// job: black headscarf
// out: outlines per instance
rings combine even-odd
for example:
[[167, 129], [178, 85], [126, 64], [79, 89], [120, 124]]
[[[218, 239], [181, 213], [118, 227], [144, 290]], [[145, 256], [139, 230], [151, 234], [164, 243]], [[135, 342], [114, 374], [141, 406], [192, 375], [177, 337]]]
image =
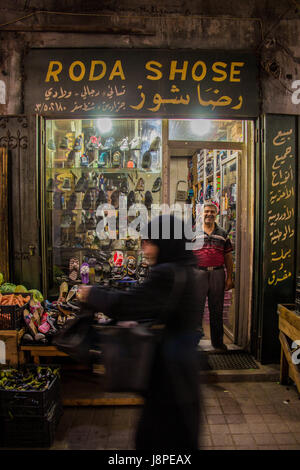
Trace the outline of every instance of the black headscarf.
[[[184, 222], [172, 215], [164, 214], [166, 215], [161, 215], [153, 219], [147, 226], [148, 232], [148, 239], [159, 248], [157, 264], [171, 262], [189, 264], [197, 264], [192, 250], [186, 250], [186, 244], [189, 241], [185, 238], [184, 231]], [[175, 238], [175, 234], [177, 237], [180, 236], [180, 238]]]

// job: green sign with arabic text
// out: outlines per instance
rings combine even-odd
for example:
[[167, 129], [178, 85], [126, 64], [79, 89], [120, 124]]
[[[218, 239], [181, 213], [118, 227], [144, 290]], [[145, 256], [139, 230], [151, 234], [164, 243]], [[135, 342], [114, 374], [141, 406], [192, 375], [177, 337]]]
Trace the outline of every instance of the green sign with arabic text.
[[195, 117], [218, 118], [247, 118], [259, 116], [257, 68], [256, 57], [251, 53], [237, 51], [138, 49], [31, 49], [26, 57], [25, 68], [26, 81], [25, 88], [25, 109], [27, 113], [48, 116], [99, 116], [147, 118], [191, 118]]

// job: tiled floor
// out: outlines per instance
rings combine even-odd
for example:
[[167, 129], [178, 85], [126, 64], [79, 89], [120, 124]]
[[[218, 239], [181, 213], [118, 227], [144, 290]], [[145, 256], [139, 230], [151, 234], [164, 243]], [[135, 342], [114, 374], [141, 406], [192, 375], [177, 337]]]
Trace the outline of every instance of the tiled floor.
[[[300, 449], [300, 402], [296, 388], [292, 386], [287, 387], [273, 382], [244, 382], [240, 383], [228, 383], [206, 384], [202, 386], [202, 397], [203, 409], [201, 414], [202, 430], [199, 440], [199, 449], [216, 450], [243, 450], [250, 449], [255, 450], [270, 449], [275, 450]], [[119, 407], [99, 407], [65, 408], [63, 416], [58, 427], [55, 440], [52, 449], [110, 449], [134, 449], [134, 433], [135, 425], [141, 407], [133, 406]]]
[[[274, 382], [230, 382], [202, 384], [202, 393], [201, 432], [199, 436], [199, 450], [300, 450], [300, 402], [297, 390], [294, 385], [284, 386]], [[57, 429], [55, 439], [51, 449], [67, 450], [134, 450], [134, 431], [141, 408], [137, 406], [99, 406], [97, 407], [65, 407]]]

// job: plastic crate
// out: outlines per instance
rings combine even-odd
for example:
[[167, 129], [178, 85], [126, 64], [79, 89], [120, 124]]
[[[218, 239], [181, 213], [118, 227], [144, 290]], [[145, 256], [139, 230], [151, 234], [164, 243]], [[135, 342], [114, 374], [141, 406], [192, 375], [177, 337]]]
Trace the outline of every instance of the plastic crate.
[[[60, 379], [60, 376], [55, 376], [47, 389], [43, 391], [36, 391], [0, 390], [0, 416], [9, 417], [27, 416], [30, 417], [42, 417], [46, 415], [54, 404], [61, 406]], [[29, 365], [27, 368], [34, 367]], [[48, 367], [55, 368], [52, 366], [46, 366]]]
[[1, 433], [0, 442], [1, 446], [12, 447], [50, 447], [54, 441], [56, 429], [63, 411], [61, 406], [54, 404], [45, 417], [33, 417], [23, 416], [10, 418], [8, 417], [4, 417], [0, 418], [1, 422]]
[[[0, 330], [17, 330], [21, 329], [24, 324], [23, 315], [24, 310], [30, 306], [28, 301], [24, 306], [20, 307], [15, 305], [9, 306], [4, 305], [0, 305]], [[19, 295], [25, 297], [31, 297], [31, 293], [19, 293], [14, 295]], [[2, 294], [3, 297], [11, 295], [12, 294]]]

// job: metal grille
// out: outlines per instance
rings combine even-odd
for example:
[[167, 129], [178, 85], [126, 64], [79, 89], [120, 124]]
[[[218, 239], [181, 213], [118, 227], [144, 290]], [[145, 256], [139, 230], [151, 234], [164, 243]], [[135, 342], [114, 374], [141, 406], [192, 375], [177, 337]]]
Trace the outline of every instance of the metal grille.
[[255, 369], [259, 369], [259, 367], [254, 360], [251, 355], [245, 352], [233, 351], [230, 351], [222, 353], [217, 353], [201, 354], [200, 365], [200, 369], [205, 370], [232, 370]]

